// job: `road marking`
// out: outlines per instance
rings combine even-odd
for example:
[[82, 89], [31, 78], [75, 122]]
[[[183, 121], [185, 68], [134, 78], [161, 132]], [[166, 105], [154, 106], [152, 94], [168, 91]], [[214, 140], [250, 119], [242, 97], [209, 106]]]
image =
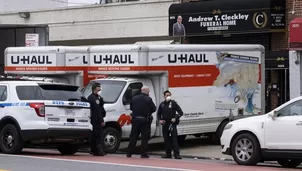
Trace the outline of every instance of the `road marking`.
[[8, 170], [0, 169], [0, 171], [11, 171], [9, 170]]
[[[72, 162], [87, 163], [96, 164], [113, 165], [121, 166], [132, 167], [144, 168], [157, 169], [165, 169], [179, 171], [202, 171], [204, 170], [199, 170], [183, 169], [175, 168], [163, 167], [149, 166], [139, 165], [125, 164], [109, 162], [105, 162], [89, 161], [82, 160], [66, 159], [53, 158], [43, 157], [30, 156], [20, 155], [14, 155], [4, 154], [0, 154], [0, 156], [18, 157], [23, 158], [41, 159], [48, 160], [52, 160], [63, 161]], [[7, 170], [2, 170], [5, 171]], [[1, 169], [0, 171], [2, 171]]]

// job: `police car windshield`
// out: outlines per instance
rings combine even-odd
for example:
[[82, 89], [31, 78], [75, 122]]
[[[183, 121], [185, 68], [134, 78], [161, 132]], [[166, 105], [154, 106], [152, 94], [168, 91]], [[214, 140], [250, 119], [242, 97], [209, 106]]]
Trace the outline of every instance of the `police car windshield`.
[[82, 95], [77, 86], [67, 85], [47, 84], [39, 84], [39, 86], [26, 85], [22, 86], [16, 86], [17, 95], [20, 100], [52, 100], [71, 101], [81, 101], [81, 99]]
[[92, 92], [92, 86], [93, 82], [97, 82], [101, 84], [101, 92], [100, 94], [103, 99], [105, 103], [115, 103], [118, 99], [122, 91], [126, 84], [126, 81], [108, 80], [92, 80], [82, 91], [83, 95], [87, 98]]

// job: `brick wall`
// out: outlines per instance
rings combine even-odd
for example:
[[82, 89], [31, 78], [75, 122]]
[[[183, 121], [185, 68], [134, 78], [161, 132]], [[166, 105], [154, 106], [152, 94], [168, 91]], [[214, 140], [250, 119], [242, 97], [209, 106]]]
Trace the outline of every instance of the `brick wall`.
[[[271, 40], [271, 50], [275, 51], [276, 50], [287, 50], [289, 46], [289, 29], [288, 29], [290, 21], [297, 17], [302, 17], [302, 0], [287, 0], [286, 7], [286, 20], [287, 22], [286, 29], [285, 33], [272, 33]], [[293, 14], [289, 13], [293, 11], [296, 12]]]

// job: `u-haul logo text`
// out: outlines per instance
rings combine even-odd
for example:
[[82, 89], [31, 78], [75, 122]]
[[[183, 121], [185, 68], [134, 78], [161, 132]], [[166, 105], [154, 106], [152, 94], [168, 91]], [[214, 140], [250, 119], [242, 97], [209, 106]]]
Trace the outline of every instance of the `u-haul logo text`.
[[14, 64], [52, 64], [52, 62], [49, 57], [48, 55], [35, 55], [31, 56], [11, 56], [11, 63]]
[[208, 61], [206, 54], [200, 53], [196, 54], [168, 54], [168, 62], [171, 63], [179, 63], [177, 62], [184, 63], [209, 63], [209, 59]]

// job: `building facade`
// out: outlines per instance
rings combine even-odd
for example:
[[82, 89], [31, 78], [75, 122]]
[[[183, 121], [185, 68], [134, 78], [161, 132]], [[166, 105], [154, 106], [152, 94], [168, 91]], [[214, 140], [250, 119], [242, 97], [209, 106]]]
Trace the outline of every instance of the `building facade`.
[[[49, 45], [85, 45], [108, 44], [131, 44], [142, 41], [154, 41], [167, 40], [167, 42], [178, 41], [182, 43], [201, 44], [262, 44], [266, 49], [266, 90], [267, 94], [266, 99], [267, 103], [266, 110], [268, 111], [289, 100], [289, 62], [288, 58], [289, 50], [289, 22], [302, 15], [302, 0], [239, 0], [217, 1], [163, 0], [149, 0], [145, 1], [111, 1], [119, 3], [98, 4], [42, 10], [30, 11], [30, 18], [21, 18], [17, 12], [13, 12], [4, 14], [0, 14], [1, 22], [7, 25], [46, 25], [48, 28], [48, 35]], [[173, 26], [176, 22], [179, 15], [182, 16], [183, 30], [180, 26], [177, 32], [177, 24], [174, 29]], [[180, 34], [180, 36], [173, 36], [173, 29], [174, 34]], [[221, 20], [216, 22], [216, 18]]]
[[30, 11], [30, 18], [20, 18], [18, 13], [10, 13], [0, 15], [1, 21], [3, 24], [12, 25], [47, 25], [49, 29], [49, 40], [51, 45], [59, 44], [62, 45], [79, 45], [102, 44], [131, 43], [145, 40], [149, 41], [154, 40], [162, 40], [169, 39], [168, 32], [168, 8], [173, 3], [180, 3], [172, 0], [149, 0], [147, 1], [139, 1], [116, 3], [87, 5], [83, 6], [78, 6], [45, 10]]
[[1, 2], [0, 9], [1, 13], [15, 12], [20, 12], [36, 10], [40, 10], [54, 8], [58, 8], [67, 7], [68, 5], [68, 0], [25, 0], [27, 1], [21, 0], [1, 0]]

